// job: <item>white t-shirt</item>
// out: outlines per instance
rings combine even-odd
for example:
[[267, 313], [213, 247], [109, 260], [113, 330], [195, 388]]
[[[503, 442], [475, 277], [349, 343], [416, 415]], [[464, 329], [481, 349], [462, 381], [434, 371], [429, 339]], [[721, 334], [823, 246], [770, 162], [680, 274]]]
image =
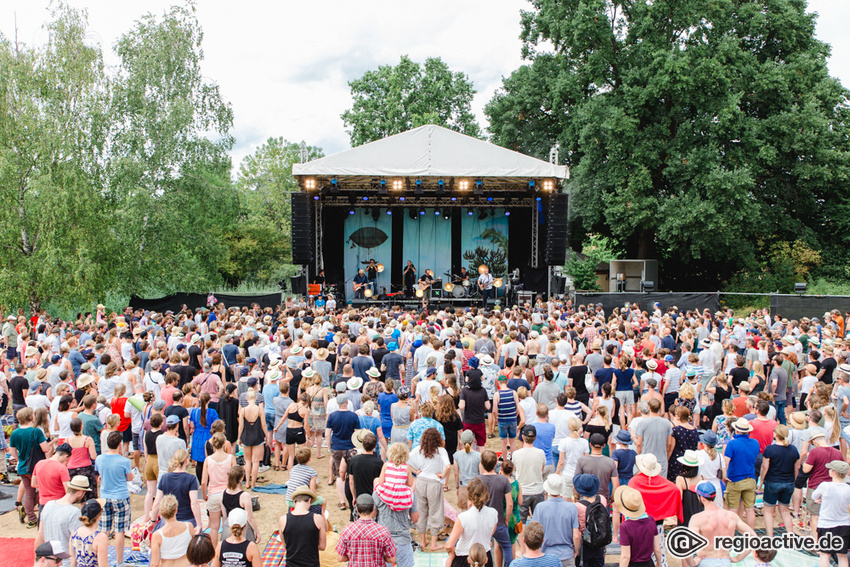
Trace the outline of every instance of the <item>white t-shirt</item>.
[[532, 424], [537, 422], [536, 410], [537, 404], [535, 400], [530, 396], [519, 402], [519, 405], [522, 409], [524, 413], [525, 417], [525, 424]]
[[439, 389], [441, 389], [440, 383], [435, 380], [431, 379], [424, 379], [417, 382], [416, 392], [416, 396], [420, 396], [421, 402], [431, 402], [431, 396], [430, 391], [431, 387], [435, 386]]
[[543, 492], [543, 481], [542, 470], [546, 462], [546, 459], [544, 451], [535, 447], [525, 447], [514, 452], [512, 458], [516, 468], [516, 478], [522, 488], [523, 493], [529, 495], [535, 495]]
[[566, 437], [560, 441], [558, 448], [559, 452], [563, 454], [564, 464], [562, 472], [562, 477], [573, 478], [576, 465], [579, 458], [589, 453], [590, 449], [588, 441], [582, 437], [578, 438]]
[[408, 464], [413, 467], [422, 471], [418, 476], [420, 478], [440, 481], [441, 484], [445, 484], [445, 478], [441, 479], [437, 477], [437, 473], [443, 473], [445, 469], [450, 463], [447, 451], [443, 447], [438, 448], [438, 453], [430, 458], [426, 458], [421, 452], [421, 446], [417, 445], [410, 453]]
[[843, 482], [823, 482], [813, 491], [812, 498], [816, 500], [820, 498], [821, 504], [820, 513], [818, 517], [818, 528], [831, 528], [850, 525], [850, 513], [848, 513], [848, 507], [850, 504], [850, 485]]

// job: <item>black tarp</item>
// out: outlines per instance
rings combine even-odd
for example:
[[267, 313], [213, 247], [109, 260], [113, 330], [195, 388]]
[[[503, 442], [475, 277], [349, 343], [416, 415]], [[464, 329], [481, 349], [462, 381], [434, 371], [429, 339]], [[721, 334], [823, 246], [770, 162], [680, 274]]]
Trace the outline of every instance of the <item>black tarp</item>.
[[707, 308], [713, 313], [720, 309], [720, 302], [718, 293], [697, 293], [675, 292], [663, 293], [659, 292], [649, 293], [588, 293], [576, 292], [575, 297], [576, 305], [585, 305], [601, 303], [605, 312], [610, 313], [615, 306], [622, 308], [627, 301], [631, 304], [637, 303], [642, 310], [650, 311], [654, 303], [660, 302], [662, 312], [673, 305], [682, 310], [702, 310]]
[[[130, 300], [130, 305], [134, 310], [141, 309], [162, 313], [168, 310], [176, 312], [184, 305], [191, 309], [207, 306], [207, 295], [195, 293], [177, 293], [167, 296], [154, 299], [145, 299], [133, 296]], [[261, 295], [247, 295], [221, 294], [215, 293], [216, 302], [221, 302], [228, 307], [240, 307], [249, 306], [256, 303], [263, 307], [275, 307], [281, 304], [281, 293]]]
[[770, 298], [770, 312], [772, 316], [779, 314], [783, 318], [799, 320], [804, 317], [817, 317], [822, 319], [824, 313], [837, 308], [843, 314], [850, 309], [850, 296], [827, 296], [805, 295], [772, 294]]

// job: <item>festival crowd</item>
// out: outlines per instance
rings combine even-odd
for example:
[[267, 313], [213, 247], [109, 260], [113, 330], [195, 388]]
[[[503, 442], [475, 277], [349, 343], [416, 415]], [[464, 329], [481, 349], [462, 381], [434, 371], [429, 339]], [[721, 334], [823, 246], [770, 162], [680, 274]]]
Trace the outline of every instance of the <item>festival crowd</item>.
[[[685, 525], [711, 542], [682, 564], [721, 567], [749, 555], [715, 548], [713, 537], [755, 532], [757, 507], [762, 511], [765, 532], [837, 536], [843, 545], [835, 551], [839, 565], [846, 567], [850, 528], [847, 450], [850, 437], [850, 340], [845, 340], [846, 314], [836, 311], [797, 321], [759, 311], [746, 316], [625, 304], [607, 314], [601, 306], [557, 301], [483, 311], [478, 308], [406, 311], [400, 306], [356, 309], [323, 301], [319, 305], [291, 299], [278, 308], [212, 308], [159, 313], [131, 309], [109, 314], [104, 306], [66, 322], [44, 313], [7, 315], [2, 332], [0, 481], [16, 485], [19, 521], [36, 530], [36, 565], [82, 567], [124, 566], [125, 537], [149, 547], [151, 567], [261, 567], [273, 541], [281, 545], [288, 567], [328, 565], [415, 567], [414, 551], [446, 551], [448, 567], [602, 567], [607, 553], [618, 553], [621, 567], [666, 567], [665, 529]], [[258, 525], [252, 493], [268, 483], [271, 471], [286, 471], [286, 505], [277, 525]], [[351, 521], [337, 534], [328, 518], [331, 507], [346, 511]], [[317, 494], [320, 482], [335, 488], [330, 503]], [[774, 555], [758, 549], [756, 562], [768, 565]], [[131, 492], [145, 503], [134, 519]], [[830, 552], [820, 552], [821, 566], [829, 565]]]

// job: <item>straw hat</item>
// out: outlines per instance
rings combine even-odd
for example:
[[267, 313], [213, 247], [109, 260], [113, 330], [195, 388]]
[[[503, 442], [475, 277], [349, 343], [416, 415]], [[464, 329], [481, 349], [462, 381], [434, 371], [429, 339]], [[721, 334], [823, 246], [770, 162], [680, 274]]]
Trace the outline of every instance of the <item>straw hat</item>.
[[488, 354], [486, 354], [481, 357], [481, 364], [486, 365], [492, 365], [494, 361], [493, 362], [493, 358]]
[[296, 345], [293, 346], [290, 351], [293, 354], [298, 354], [303, 350], [301, 346], [296, 344]]
[[306, 495], [312, 498], [311, 505], [315, 504], [318, 499], [317, 495], [312, 491], [310, 490], [309, 485], [302, 485], [294, 491], [291, 496], [291, 500], [294, 500], [298, 496]]
[[356, 431], [351, 440], [357, 450], [362, 452], [364, 449], [363, 445], [366, 435], [371, 433], [370, 429], [365, 428], [361, 428]]
[[651, 371], [655, 371], [657, 368], [657, 362], [653, 359], [649, 359], [646, 363], [647, 368]]
[[734, 428], [737, 433], [748, 433], [753, 431], [753, 427], [751, 423], [744, 418], [738, 418], [734, 423]]
[[617, 505], [621, 513], [627, 518], [636, 519], [641, 517], [646, 513], [646, 509], [644, 503], [641, 493], [637, 490], [625, 485], [618, 487], [614, 493], [614, 501]]
[[806, 429], [806, 421], [807, 423], [806, 413], [802, 411], [794, 412], [790, 414], [788, 419], [789, 423], [793, 429], [801, 430]]
[[705, 461], [704, 456], [696, 451], [690, 450], [686, 450], [682, 456], [677, 458], [678, 462], [685, 466], [696, 467], [702, 465]]
[[316, 352], [316, 359], [319, 360], [325, 360], [329, 357], [329, 353], [328, 349], [324, 348], [319, 348]]
[[661, 473], [662, 467], [654, 454], [648, 453], [636, 456], [636, 465], [639, 471], [649, 477], [657, 476]]
[[86, 491], [90, 490], [90, 486], [89, 479], [82, 475], [75, 475], [71, 480], [63, 483], [66, 489], [72, 489], [80, 491]]

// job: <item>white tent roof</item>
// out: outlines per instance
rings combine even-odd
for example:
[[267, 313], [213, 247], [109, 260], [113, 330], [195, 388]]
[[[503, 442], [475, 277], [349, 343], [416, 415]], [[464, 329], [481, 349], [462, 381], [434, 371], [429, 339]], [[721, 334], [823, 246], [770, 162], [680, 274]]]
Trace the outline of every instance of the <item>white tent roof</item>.
[[336, 154], [305, 163], [293, 165], [293, 175], [392, 177], [471, 177], [568, 178], [567, 166], [557, 166], [436, 125], [426, 125]]

